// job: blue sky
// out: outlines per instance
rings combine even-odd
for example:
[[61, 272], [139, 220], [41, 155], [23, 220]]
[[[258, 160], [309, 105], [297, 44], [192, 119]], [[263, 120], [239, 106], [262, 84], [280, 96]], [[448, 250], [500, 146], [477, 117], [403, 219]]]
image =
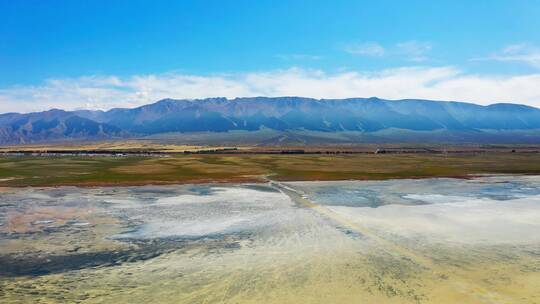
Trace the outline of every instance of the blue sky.
[[[108, 108], [116, 106], [134, 106], [163, 97], [184, 98], [251, 95], [308, 95], [314, 97], [363, 97], [375, 95], [388, 98], [429, 98], [472, 101], [484, 104], [503, 101], [540, 105], [540, 90], [533, 87], [540, 78], [540, 1], [530, 1], [245, 1], [0, 1], [0, 112], [16, 110], [29, 111], [54, 107], [77, 108]], [[408, 91], [405, 86], [409, 81], [411, 87]]]

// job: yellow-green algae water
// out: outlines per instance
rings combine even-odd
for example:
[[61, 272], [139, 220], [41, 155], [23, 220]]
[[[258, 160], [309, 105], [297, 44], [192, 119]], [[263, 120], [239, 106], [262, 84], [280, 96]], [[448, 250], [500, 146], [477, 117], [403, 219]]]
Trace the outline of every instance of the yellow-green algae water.
[[270, 183], [257, 185], [200, 185], [103, 188], [49, 188], [3, 189], [0, 193], [0, 303], [540, 303], [540, 176], [487, 176], [468, 180], [440, 179], [375, 181]]

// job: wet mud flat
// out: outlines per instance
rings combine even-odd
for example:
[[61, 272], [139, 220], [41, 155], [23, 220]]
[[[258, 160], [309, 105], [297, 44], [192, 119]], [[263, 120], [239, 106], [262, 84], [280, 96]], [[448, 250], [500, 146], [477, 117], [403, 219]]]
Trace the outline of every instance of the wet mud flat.
[[9, 303], [280, 303], [540, 303], [540, 176], [487, 176], [468, 180], [444, 179], [412, 180], [278, 183], [84, 188], [73, 187], [4, 189], [0, 194], [0, 302]]

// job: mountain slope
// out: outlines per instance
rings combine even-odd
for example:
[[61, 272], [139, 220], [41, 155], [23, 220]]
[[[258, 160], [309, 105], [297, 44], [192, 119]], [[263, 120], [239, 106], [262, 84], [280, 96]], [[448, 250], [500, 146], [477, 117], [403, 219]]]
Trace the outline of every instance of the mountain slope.
[[76, 139], [80, 140], [89, 139], [98, 139], [111, 138], [124, 136], [127, 134], [119, 128], [105, 123], [101, 123], [85, 118], [76, 115], [70, 112], [59, 110], [51, 110], [45, 112], [22, 114], [9, 113], [9, 114], [0, 115], [0, 144], [5, 143], [29, 143], [43, 141], [49, 141], [71, 139]]
[[76, 111], [70, 112], [55, 110], [39, 113], [21, 114], [11, 113], [0, 115], [0, 143], [22, 143], [49, 140], [103, 138], [112, 138], [126, 136], [144, 136], [174, 132], [210, 132], [253, 131], [268, 129], [285, 132], [294, 131], [335, 132], [358, 132], [364, 134], [383, 134], [387, 137], [399, 133], [393, 130], [402, 130], [416, 134], [448, 134], [449, 138], [466, 138], [470, 141], [488, 134], [492, 139], [495, 132], [519, 131], [523, 134], [537, 135], [540, 128], [540, 109], [516, 104], [496, 104], [485, 106], [467, 103], [408, 99], [404, 100], [392, 101], [375, 98], [317, 99], [297, 97], [254, 97], [233, 99], [219, 98], [211, 98], [198, 100], [181, 100], [165, 99], [152, 104], [130, 109], [119, 108], [106, 111]]

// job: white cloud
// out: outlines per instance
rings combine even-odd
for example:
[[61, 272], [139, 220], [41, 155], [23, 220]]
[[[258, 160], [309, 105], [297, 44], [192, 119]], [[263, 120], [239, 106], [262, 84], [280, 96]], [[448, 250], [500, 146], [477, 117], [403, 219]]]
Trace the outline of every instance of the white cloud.
[[374, 56], [379, 57], [384, 55], [385, 53], [385, 48], [380, 45], [380, 44], [373, 42], [368, 42], [366, 43], [356, 43], [345, 46], [344, 50], [348, 53], [355, 55], [368, 56]]
[[540, 107], [540, 73], [514, 76], [501, 76], [468, 74], [452, 66], [434, 67], [424, 67], [416, 66], [368, 72], [348, 71], [329, 73], [317, 70], [295, 68], [262, 72], [223, 74], [204, 76], [172, 73], [151, 75], [138, 75], [129, 77], [99, 76], [48, 80], [38, 86], [17, 86], [0, 89], [0, 113], [9, 111], [24, 112], [42, 110], [53, 108], [74, 109], [80, 108], [107, 109], [114, 107], [133, 107], [152, 102], [165, 98], [185, 98], [190, 99], [222, 96], [230, 98], [246, 96], [301, 96], [319, 98], [377, 97], [391, 99], [415, 98], [445, 100], [459, 100], [487, 104], [502, 101], [520, 103]]
[[411, 40], [412, 41], [407, 41], [396, 44], [397, 50], [398, 48], [398, 53], [402, 54], [407, 57], [407, 59], [414, 62], [419, 62], [428, 60], [427, 54], [431, 51], [432, 47], [431, 43], [419, 41]]
[[485, 60], [508, 61], [521, 62], [527, 64], [536, 68], [540, 68], [540, 48], [536, 47], [526, 44], [512, 44], [514, 45], [509, 45], [504, 48], [499, 52], [490, 56], [482, 58], [477, 58], [472, 60]]

